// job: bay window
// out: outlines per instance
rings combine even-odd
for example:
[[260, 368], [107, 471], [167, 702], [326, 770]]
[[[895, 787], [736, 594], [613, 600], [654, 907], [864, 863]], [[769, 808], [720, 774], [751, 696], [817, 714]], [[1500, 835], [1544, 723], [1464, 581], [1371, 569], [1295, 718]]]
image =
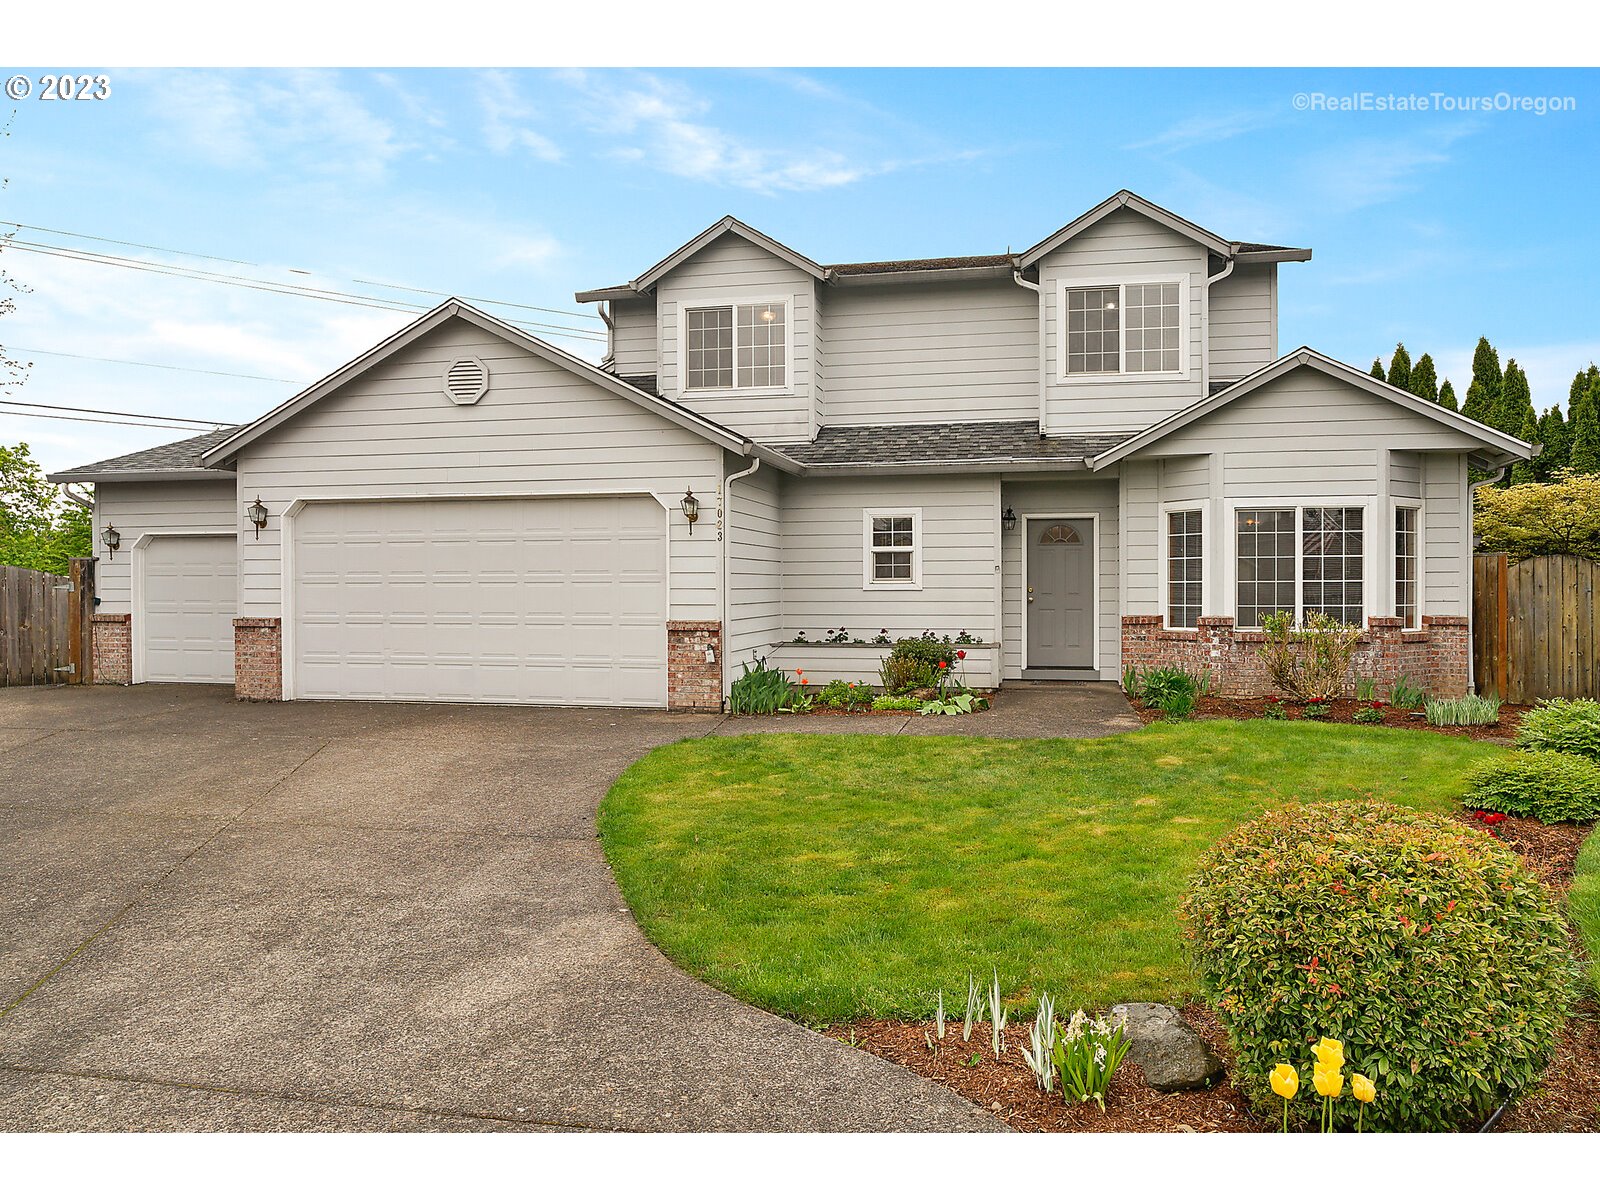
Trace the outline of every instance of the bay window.
[[1202, 512], [1198, 510], [1168, 512], [1167, 517], [1167, 587], [1168, 597], [1167, 625], [1171, 628], [1196, 628], [1203, 603], [1203, 561]]
[[1360, 507], [1308, 506], [1236, 509], [1236, 625], [1245, 628], [1260, 628], [1263, 618], [1277, 611], [1289, 612], [1299, 623], [1310, 613], [1319, 612], [1345, 624], [1362, 626], [1365, 615], [1364, 510]]
[[1395, 615], [1403, 620], [1405, 629], [1419, 628], [1419, 573], [1418, 508], [1401, 506], [1396, 508], [1394, 533]]

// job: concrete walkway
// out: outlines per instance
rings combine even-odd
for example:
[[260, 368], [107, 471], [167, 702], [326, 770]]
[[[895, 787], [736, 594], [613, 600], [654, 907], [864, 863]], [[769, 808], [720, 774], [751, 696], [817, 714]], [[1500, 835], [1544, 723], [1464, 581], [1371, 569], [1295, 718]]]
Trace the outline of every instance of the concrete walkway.
[[[649, 749], [690, 735], [755, 732], [769, 723], [660, 713], [371, 704], [239, 705], [226, 688], [150, 685], [130, 689], [0, 689], [0, 1043], [0, 1129], [144, 1130], [487, 1129], [763, 1130], [992, 1130], [1000, 1123], [952, 1093], [894, 1066], [727, 997], [679, 971], [643, 938], [620, 897], [595, 839], [594, 808], [618, 772]], [[987, 733], [998, 736], [1074, 735], [1138, 724], [1102, 694], [1014, 688], [991, 713], [960, 719], [850, 719], [848, 731]]]

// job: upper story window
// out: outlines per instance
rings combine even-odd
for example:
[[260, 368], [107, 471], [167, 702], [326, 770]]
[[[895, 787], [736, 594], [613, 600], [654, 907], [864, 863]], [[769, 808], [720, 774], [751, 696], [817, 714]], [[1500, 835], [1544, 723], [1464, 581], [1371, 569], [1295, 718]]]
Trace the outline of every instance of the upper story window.
[[686, 389], [693, 390], [784, 387], [787, 383], [788, 347], [786, 303], [774, 302], [691, 308], [686, 311]]
[[1122, 374], [1177, 374], [1185, 369], [1182, 316], [1184, 285], [1180, 280], [1131, 282], [1091, 286], [1064, 286], [1061, 301], [1065, 320], [1061, 365], [1063, 375]]

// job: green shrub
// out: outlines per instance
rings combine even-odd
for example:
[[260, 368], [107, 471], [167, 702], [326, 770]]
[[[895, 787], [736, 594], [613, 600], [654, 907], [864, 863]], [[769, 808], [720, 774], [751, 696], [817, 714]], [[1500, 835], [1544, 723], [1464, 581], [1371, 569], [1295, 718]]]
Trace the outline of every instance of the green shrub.
[[1175, 667], [1156, 667], [1145, 671], [1141, 683], [1141, 698], [1146, 705], [1160, 709], [1166, 719], [1181, 720], [1191, 715], [1195, 708], [1201, 691], [1201, 682], [1195, 677]]
[[[757, 656], [753, 664], [745, 664], [741, 676], [734, 680], [730, 688], [729, 707], [733, 714], [770, 714], [795, 707], [804, 695], [800, 689], [791, 683], [783, 671], [768, 667], [764, 658]], [[809, 707], [809, 698], [804, 698], [804, 703]]]
[[1582, 756], [1552, 751], [1532, 751], [1512, 755], [1485, 765], [1472, 774], [1464, 804], [1469, 808], [1501, 812], [1512, 816], [1531, 817], [1547, 824], [1569, 821], [1586, 821], [1600, 818], [1600, 766]]
[[1592, 699], [1553, 699], [1542, 702], [1523, 716], [1516, 739], [1516, 745], [1521, 749], [1556, 751], [1583, 756], [1600, 762], [1600, 702]]
[[919, 711], [923, 702], [914, 697], [908, 696], [885, 695], [874, 696], [871, 705], [873, 711]]
[[[1448, 1130], [1479, 1123], [1498, 1103], [1540, 1080], [1563, 1023], [1575, 977], [1564, 921], [1550, 894], [1510, 847], [1453, 820], [1371, 800], [1288, 806], [1242, 826], [1208, 852], [1179, 910], [1205, 989], [1228, 1027], [1238, 1056], [1233, 1080], [1263, 1113], [1278, 1110], [1267, 1079], [1275, 1063], [1288, 1062], [1309, 1082], [1310, 1047], [1324, 1036], [1342, 1040], [1349, 1070], [1376, 1080], [1378, 1098], [1366, 1108], [1365, 1125], [1376, 1130]], [[1321, 1103], [1310, 1087], [1303, 1087], [1290, 1112], [1308, 1122]], [[1348, 1127], [1356, 1114], [1347, 1094], [1336, 1107], [1337, 1123]]]
[[1427, 699], [1423, 705], [1428, 724], [1438, 727], [1463, 726], [1485, 726], [1497, 724], [1501, 702], [1496, 696], [1469, 695], [1456, 699]]
[[1372, 703], [1366, 703], [1357, 707], [1353, 715], [1353, 720], [1358, 723], [1379, 724], [1383, 722], [1383, 710]]
[[815, 697], [817, 706], [843, 710], [864, 709], [870, 706], [873, 695], [871, 685], [859, 682], [855, 683], [834, 679], [821, 688]]
[[1303, 702], [1316, 698], [1337, 698], [1342, 695], [1345, 679], [1361, 636], [1361, 629], [1340, 623], [1322, 612], [1308, 612], [1302, 625], [1296, 626], [1292, 614], [1280, 610], [1262, 619], [1263, 643], [1258, 653], [1274, 688]]
[[884, 689], [892, 694], [920, 688], [937, 688], [943, 684], [961, 661], [958, 650], [952, 639], [925, 635], [919, 638], [904, 638], [897, 641], [889, 655], [882, 660], [880, 676]]
[[1600, 993], [1600, 833], [1592, 833], [1585, 842], [1576, 861], [1573, 880], [1568, 893], [1568, 911], [1583, 943], [1590, 985], [1596, 993]]

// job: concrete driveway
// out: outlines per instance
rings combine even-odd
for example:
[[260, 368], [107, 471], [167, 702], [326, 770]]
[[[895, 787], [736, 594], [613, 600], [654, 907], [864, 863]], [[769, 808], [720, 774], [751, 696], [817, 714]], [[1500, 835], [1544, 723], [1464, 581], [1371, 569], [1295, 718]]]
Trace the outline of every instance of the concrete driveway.
[[643, 939], [622, 902], [595, 839], [594, 808], [617, 773], [651, 747], [712, 731], [722, 719], [654, 713], [362, 704], [240, 705], [226, 688], [148, 685], [130, 689], [0, 689], [0, 1116], [0, 1129], [240, 1129], [992, 1130], [1000, 1124], [962, 1099], [899, 1068], [728, 998], [680, 972]]

